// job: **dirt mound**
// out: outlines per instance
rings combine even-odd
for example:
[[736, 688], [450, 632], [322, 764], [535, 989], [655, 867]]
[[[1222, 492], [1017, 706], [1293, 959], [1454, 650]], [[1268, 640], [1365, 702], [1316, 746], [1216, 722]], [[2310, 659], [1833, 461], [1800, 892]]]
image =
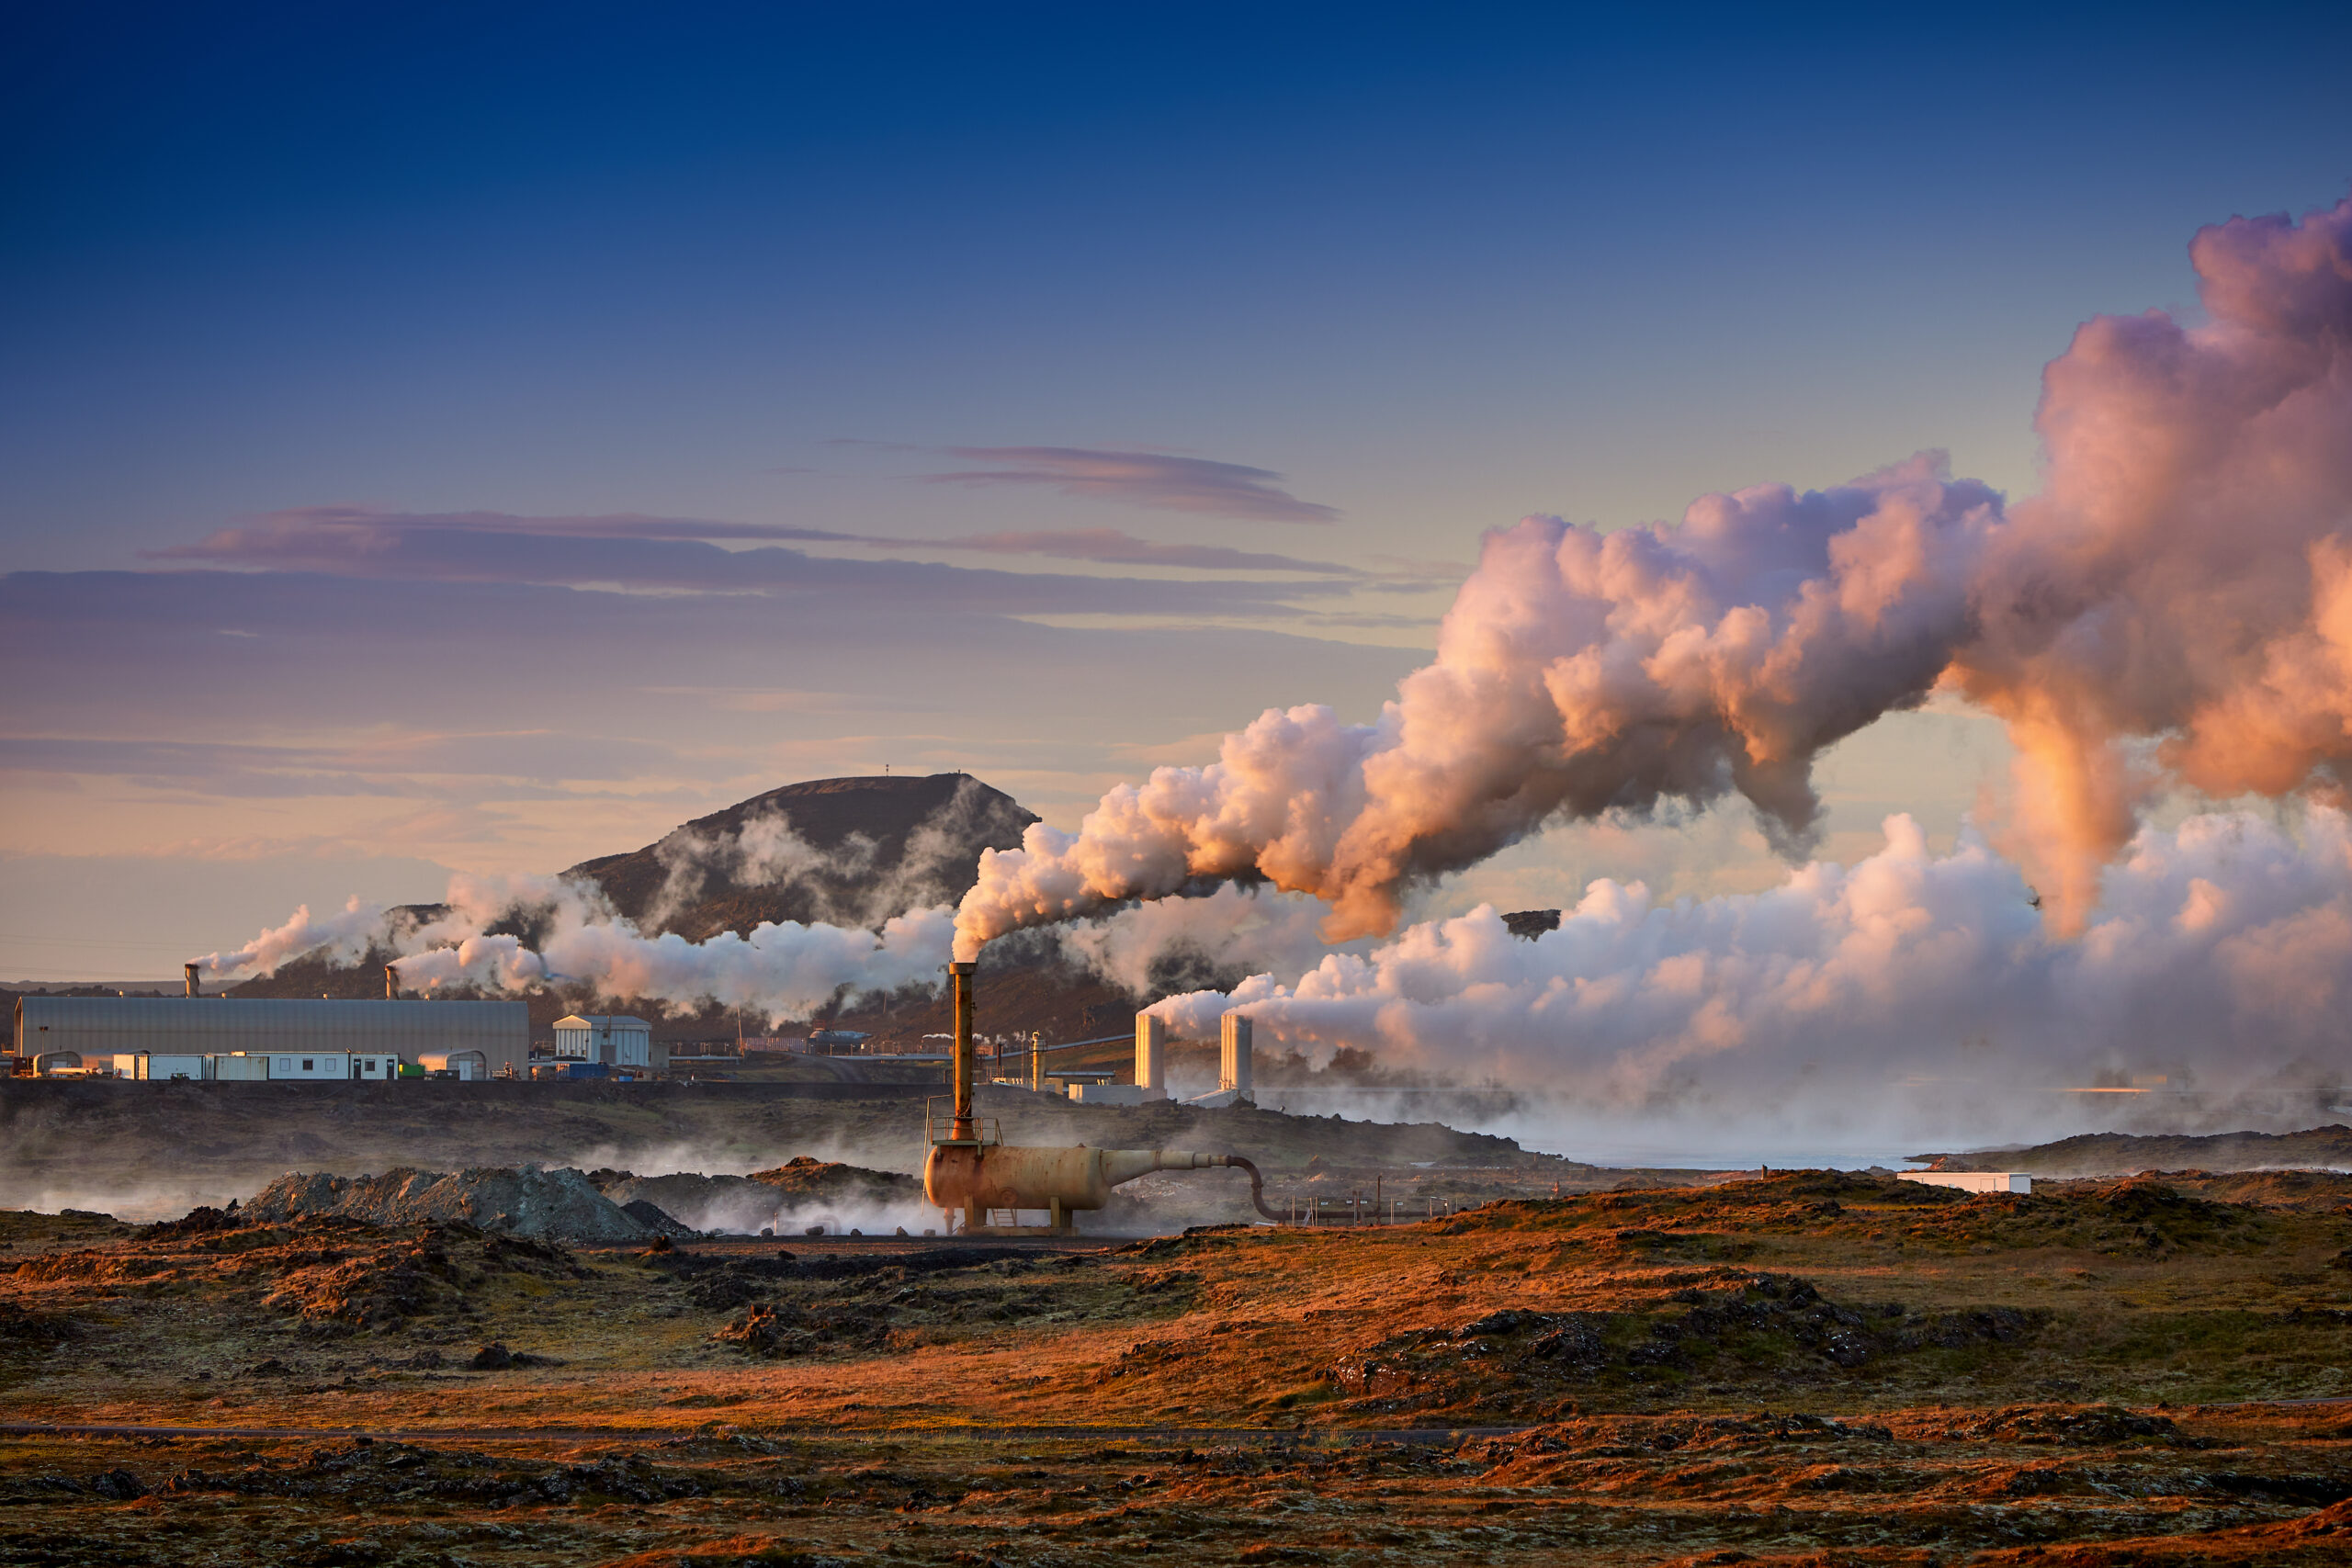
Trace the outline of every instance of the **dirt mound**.
[[2024, 1340], [2038, 1330], [2047, 1314], [1998, 1306], [1923, 1314], [1893, 1304], [1859, 1309], [1832, 1303], [1804, 1279], [1722, 1269], [1724, 1290], [1679, 1289], [1653, 1311], [1550, 1313], [1506, 1309], [1450, 1328], [1426, 1328], [1395, 1336], [1333, 1364], [1326, 1375], [1348, 1395], [1389, 1410], [1439, 1406], [1473, 1397], [1494, 1408], [1540, 1409], [1573, 1392], [1621, 1392], [1645, 1384], [1671, 1387], [1700, 1375], [1718, 1382], [1821, 1381], [1855, 1375], [1878, 1361], [1940, 1349], [1958, 1350]]
[[784, 1166], [752, 1173], [749, 1179], [794, 1200], [840, 1203], [869, 1201], [879, 1203], [921, 1200], [923, 1182], [917, 1177], [824, 1161], [805, 1156], [793, 1158]]
[[[645, 1177], [624, 1171], [597, 1171], [591, 1176], [606, 1198], [627, 1209], [641, 1203], [655, 1206], [681, 1228], [671, 1234], [713, 1233], [749, 1235], [766, 1231], [797, 1234], [813, 1221], [836, 1229], [856, 1224], [880, 1231], [892, 1212], [919, 1207], [923, 1202], [922, 1181], [914, 1177], [799, 1156], [783, 1166], [749, 1176], [705, 1176], [693, 1172]], [[903, 1215], [889, 1223], [907, 1223]]]
[[741, 1176], [707, 1177], [694, 1172], [639, 1177], [624, 1172], [615, 1180], [600, 1184], [605, 1197], [634, 1213], [640, 1207], [650, 1207], [669, 1217], [675, 1229], [667, 1233], [683, 1236], [704, 1233], [749, 1235], [775, 1225], [780, 1208], [776, 1193], [761, 1182]]
[[678, 1221], [666, 1211], [651, 1201], [633, 1198], [620, 1204], [624, 1212], [659, 1237], [690, 1238], [701, 1234], [695, 1229]]
[[378, 1225], [458, 1222], [486, 1232], [587, 1242], [623, 1242], [645, 1239], [650, 1230], [597, 1190], [578, 1170], [524, 1168], [475, 1168], [453, 1174], [402, 1168], [379, 1175], [350, 1178], [294, 1172], [272, 1183], [243, 1207], [247, 1220], [263, 1223], [338, 1214]]

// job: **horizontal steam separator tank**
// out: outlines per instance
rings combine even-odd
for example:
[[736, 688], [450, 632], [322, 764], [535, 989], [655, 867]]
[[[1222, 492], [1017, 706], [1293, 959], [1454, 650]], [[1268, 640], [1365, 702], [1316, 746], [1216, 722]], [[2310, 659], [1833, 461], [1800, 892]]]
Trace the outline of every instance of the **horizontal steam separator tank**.
[[927, 1201], [959, 1218], [966, 1233], [986, 1231], [989, 1211], [1045, 1211], [1052, 1231], [1069, 1233], [1075, 1211], [1102, 1209], [1113, 1188], [1155, 1171], [1235, 1168], [1250, 1174], [1253, 1205], [1267, 1219], [1280, 1219], [1263, 1201], [1261, 1176], [1250, 1160], [1236, 1156], [1182, 1151], [1015, 1146], [986, 1139], [971, 1108], [975, 1077], [973, 962], [950, 964], [953, 1021], [953, 1109], [946, 1137], [933, 1140], [923, 1171]]

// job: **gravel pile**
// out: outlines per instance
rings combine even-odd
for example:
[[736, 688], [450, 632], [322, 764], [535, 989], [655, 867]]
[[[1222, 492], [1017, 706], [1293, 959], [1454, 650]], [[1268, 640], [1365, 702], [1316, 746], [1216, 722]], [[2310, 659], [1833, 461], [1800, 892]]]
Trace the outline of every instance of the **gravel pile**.
[[461, 1222], [490, 1233], [582, 1242], [625, 1242], [643, 1239], [656, 1233], [599, 1190], [578, 1170], [524, 1168], [476, 1168], [453, 1174], [401, 1168], [376, 1176], [346, 1177], [293, 1172], [274, 1181], [245, 1206], [242, 1215], [249, 1224], [289, 1221], [302, 1217], [341, 1215], [379, 1225]]

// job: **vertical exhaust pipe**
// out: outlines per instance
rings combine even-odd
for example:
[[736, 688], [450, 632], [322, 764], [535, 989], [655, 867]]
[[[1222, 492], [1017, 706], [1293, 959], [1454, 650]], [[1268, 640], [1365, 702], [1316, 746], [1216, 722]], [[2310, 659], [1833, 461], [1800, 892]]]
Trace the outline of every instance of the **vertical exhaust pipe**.
[[1163, 1020], [1148, 1013], [1138, 1013], [1136, 1020], [1136, 1042], [1135, 1083], [1145, 1090], [1147, 1098], [1165, 1098], [1164, 1060], [1166, 1032]]
[[954, 1106], [950, 1140], [964, 1143], [978, 1143], [973, 1110], [973, 1078], [976, 1066], [973, 1038], [974, 1005], [973, 984], [977, 962], [956, 962], [950, 964], [953, 1024], [953, 1086]]
[[1246, 1016], [1229, 1011], [1222, 1016], [1220, 1022], [1221, 1043], [1220, 1089], [1244, 1098], [1253, 1098], [1252, 1047], [1251, 1020]]
[[397, 970], [391, 964], [388, 963], [383, 965], [383, 971], [386, 999], [399, 999], [400, 990]]
[[184, 964], [186, 995], [190, 998], [197, 998], [202, 996], [198, 976], [198, 964], [191, 962]]

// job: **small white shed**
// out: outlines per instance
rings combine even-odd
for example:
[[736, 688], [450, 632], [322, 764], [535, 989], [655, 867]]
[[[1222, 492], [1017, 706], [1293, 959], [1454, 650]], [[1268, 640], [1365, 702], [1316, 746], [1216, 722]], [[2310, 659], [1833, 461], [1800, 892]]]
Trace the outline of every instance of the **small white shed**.
[[634, 1017], [616, 1015], [569, 1015], [554, 1023], [555, 1056], [558, 1061], [579, 1061], [616, 1066], [647, 1067], [654, 1066], [650, 1022]]
[[1898, 1173], [1901, 1179], [1973, 1192], [2000, 1192], [2026, 1194], [2030, 1192], [2030, 1177], [2028, 1173], [1993, 1172], [1921, 1171]]

